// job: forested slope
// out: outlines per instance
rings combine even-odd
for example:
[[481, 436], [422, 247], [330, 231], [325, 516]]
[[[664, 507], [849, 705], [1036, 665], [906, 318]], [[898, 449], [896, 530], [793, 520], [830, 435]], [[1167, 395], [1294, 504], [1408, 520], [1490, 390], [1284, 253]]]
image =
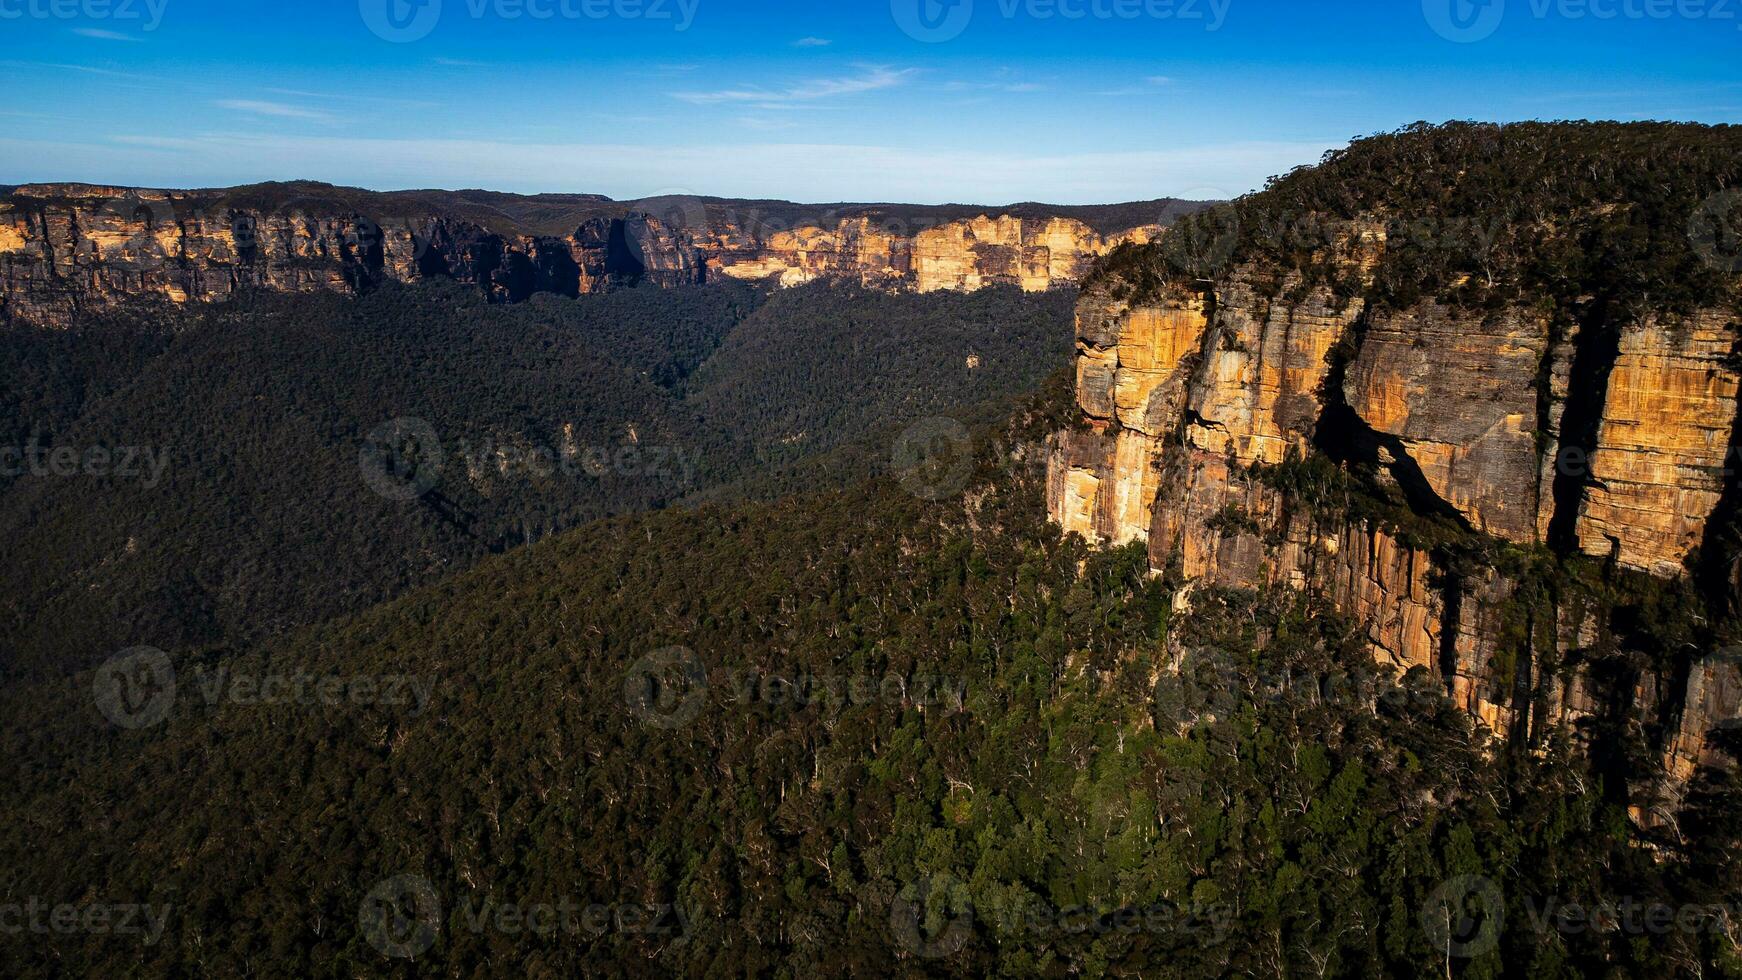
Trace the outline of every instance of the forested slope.
[[[1533, 977], [1734, 975], [1734, 947], [1711, 919], [1663, 935], [1555, 925], [1554, 909], [1629, 898], [1672, 906], [1720, 901], [1735, 885], [1736, 798], [1730, 776], [1708, 773], [1691, 786], [1678, 829], [1647, 842], [1585, 785], [1596, 777], [1563, 746], [1497, 763], [1471, 723], [1427, 678], [1384, 673], [1340, 618], [1295, 593], [1199, 592], [1194, 613], [1169, 617], [1170, 596], [1137, 547], [1092, 555], [1045, 524], [1036, 441], [1065, 417], [1066, 379], [1008, 430], [982, 433], [969, 492], [927, 504], [889, 478], [787, 501], [614, 519], [520, 550], [359, 617], [254, 651], [184, 650], [169, 656], [178, 692], [119, 729], [88, 699], [92, 676], [5, 690], [5, 753], [21, 766], [0, 836], [6, 890], [71, 902], [99, 897], [166, 908], [162, 938], [35, 936], [7, 958], [17, 976], [145, 971], [192, 975], [401, 976], [511, 970], [535, 976], [1446, 975]], [[263, 698], [239, 679], [334, 677], [335, 700]], [[1157, 681], [1165, 634], [1193, 653], [1181, 678]]]
[[840, 485], [886, 467], [903, 430], [932, 415], [972, 420], [1054, 369], [1069, 349], [1069, 293], [1026, 296], [1012, 287], [941, 296], [888, 296], [853, 287], [811, 286], [774, 295], [737, 284], [678, 290], [635, 289], [572, 300], [548, 295], [505, 307], [455, 285], [386, 286], [361, 298], [261, 294], [208, 308], [145, 308], [92, 321], [74, 333], [12, 329], [0, 336], [0, 358], [9, 378], [0, 426], [23, 456], [0, 481], [0, 528], [11, 558], [0, 571], [0, 672], [52, 670], [65, 663], [90, 664], [137, 643], [164, 646], [261, 637], [363, 608], [513, 547], [602, 517], [665, 507], [684, 501]]

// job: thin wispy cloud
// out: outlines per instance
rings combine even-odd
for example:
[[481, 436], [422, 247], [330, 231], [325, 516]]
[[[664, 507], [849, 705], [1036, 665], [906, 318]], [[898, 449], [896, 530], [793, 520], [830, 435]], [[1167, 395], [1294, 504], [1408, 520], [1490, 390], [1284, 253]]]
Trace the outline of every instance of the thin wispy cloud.
[[1580, 91], [1561, 91], [1528, 96], [1520, 101], [1529, 104], [1543, 104], [1573, 102], [1631, 100], [1643, 95], [1664, 96], [1710, 95], [1713, 91], [1742, 88], [1742, 82], [1728, 84], [1706, 85], [1695, 88], [1680, 86], [1657, 87], [1649, 91], [1643, 91], [1639, 88], [1603, 90], [1599, 89]]
[[432, 60], [436, 65], [450, 67], [487, 68], [493, 66], [488, 63], [474, 60], [450, 58], [446, 57], [437, 57]]
[[753, 86], [713, 91], [672, 92], [673, 97], [697, 105], [714, 105], [734, 103], [755, 103], [765, 105], [811, 102], [893, 88], [902, 84], [917, 72], [913, 69], [896, 70], [884, 67], [870, 67], [857, 76], [813, 79], [779, 89], [772, 89]]
[[212, 136], [196, 138], [155, 136], [132, 134], [116, 134], [109, 137], [114, 143], [160, 150], [170, 150], [187, 151], [197, 149], [201, 144], [201, 139], [216, 139]]
[[1123, 88], [1091, 92], [1091, 96], [1106, 98], [1114, 98], [1156, 94], [1158, 90], [1173, 85], [1175, 80], [1169, 76], [1153, 75], [1142, 78], [1143, 85], [1127, 86]]
[[[137, 181], [212, 184], [295, 177], [364, 186], [393, 186], [417, 166], [424, 186], [482, 186], [526, 192], [573, 190], [634, 199], [661, 187], [694, 186], [697, 172], [715, 175], [705, 192], [734, 197], [824, 200], [873, 199], [917, 202], [1047, 200], [1064, 205], [1176, 196], [1225, 199], [1258, 187], [1270, 176], [1319, 159], [1327, 149], [1346, 144], [1340, 140], [1211, 143], [1163, 150], [1062, 153], [900, 147], [872, 144], [765, 143], [739, 139], [679, 146], [564, 142], [505, 142], [477, 139], [387, 139], [284, 135], [214, 134], [183, 139], [134, 137], [138, 146], [180, 153], [160, 170], [134, 176]], [[98, 173], [113, 157], [113, 146], [74, 149], [0, 138], [0, 148], [24, 163], [19, 172]], [[572, 186], [552, 185], [552, 174], [584, 175]]]
[[19, 68], [38, 68], [69, 71], [105, 77], [145, 80], [152, 80], [150, 76], [83, 65], [5, 60], [0, 62], [0, 67]]
[[790, 120], [761, 117], [747, 117], [738, 117], [739, 124], [748, 129], [763, 132], [789, 130], [794, 128], [798, 125]]
[[1696, 106], [1674, 105], [1647, 110], [1636, 110], [1614, 113], [1615, 118], [1620, 119], [1640, 121], [1673, 121], [1704, 116], [1710, 117], [1734, 116], [1742, 113], [1742, 106], [1732, 105], [1714, 105]]
[[659, 117], [643, 114], [627, 114], [608, 112], [596, 112], [591, 114], [594, 118], [617, 124], [634, 124], [638, 125], [655, 124], [662, 121]]
[[1020, 94], [1037, 92], [1046, 90], [1047, 86], [1034, 82], [1012, 82], [1008, 83], [953, 81], [944, 84], [945, 91], [984, 91]]
[[415, 108], [431, 108], [437, 106], [435, 102], [350, 94], [346, 93], [334, 93], [284, 88], [269, 88], [264, 90], [272, 94], [303, 98], [334, 101], [346, 103]]
[[752, 103], [749, 108], [759, 111], [788, 113], [832, 111], [837, 110], [841, 106], [811, 102], [807, 103], [797, 102]]
[[145, 39], [114, 31], [95, 28], [74, 28], [72, 33], [84, 37], [102, 40], [138, 43]]
[[218, 101], [214, 104], [223, 109], [270, 117], [330, 122], [334, 119], [330, 114], [284, 103], [261, 100], [232, 99]]
[[805, 37], [794, 42], [793, 46], [801, 48], [818, 48], [830, 46], [833, 42], [829, 39], [814, 37]]

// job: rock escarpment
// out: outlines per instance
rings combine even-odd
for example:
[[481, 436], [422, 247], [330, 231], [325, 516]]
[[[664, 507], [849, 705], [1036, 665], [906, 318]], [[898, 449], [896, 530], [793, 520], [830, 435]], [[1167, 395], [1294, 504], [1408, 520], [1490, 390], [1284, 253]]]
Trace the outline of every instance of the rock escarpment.
[[[1122, 284], [1105, 280], [1085, 293], [1078, 311], [1077, 394], [1085, 425], [1054, 437], [1049, 464], [1049, 513], [1063, 527], [1105, 546], [1144, 542], [1155, 570], [1175, 573], [1187, 588], [1287, 586], [1319, 592], [1367, 627], [1376, 655], [1401, 668], [1421, 667], [1440, 675], [1455, 698], [1496, 730], [1540, 738], [1556, 726], [1596, 713], [1613, 692], [1595, 692], [1575, 665], [1624, 641], [1611, 627], [1617, 608], [1600, 590], [1566, 589], [1546, 611], [1516, 597], [1524, 578], [1506, 567], [1460, 567], [1455, 543], [1465, 538], [1546, 551], [1549, 527], [1557, 521], [1555, 478], [1584, 465], [1593, 482], [1568, 519], [1579, 553], [1643, 577], [1683, 578], [1725, 490], [1737, 410], [1736, 315], [1720, 311], [1627, 325], [1605, 398], [1594, 452], [1563, 453], [1554, 429], [1539, 430], [1539, 403], [1560, 412], [1572, 343], [1530, 310], [1501, 310], [1478, 315], [1429, 304], [1383, 314], [1319, 290], [1291, 298], [1255, 292], [1252, 269], [1238, 269], [1200, 291], [1175, 283], [1167, 295], [1136, 301], [1115, 298]], [[1701, 656], [1673, 694], [1642, 675], [1632, 696], [1657, 701], [1671, 735], [1659, 746], [1682, 771], [1699, 756], [1700, 733], [1742, 704], [1708, 692], [1737, 689], [1733, 662]], [[1434, 523], [1419, 529], [1291, 492], [1287, 477], [1332, 453], [1365, 450], [1379, 463], [1381, 478]], [[1541, 676], [1520, 675], [1520, 658], [1535, 658]]]
[[662, 198], [645, 211], [601, 199], [567, 200], [554, 218], [533, 207], [541, 199], [509, 199], [520, 210], [506, 214], [503, 194], [480, 201], [423, 194], [377, 195], [318, 186], [301, 194], [286, 189], [179, 192], [72, 185], [38, 185], [19, 188], [0, 202], [0, 309], [36, 322], [64, 325], [77, 311], [140, 297], [220, 301], [246, 289], [357, 291], [379, 281], [444, 276], [475, 285], [499, 301], [519, 301], [541, 291], [571, 296], [639, 283], [670, 287], [701, 284], [716, 275], [794, 285], [825, 277], [894, 288], [970, 290], [1007, 283], [1033, 291], [1075, 285], [1096, 257], [1123, 242], [1148, 240], [1160, 232], [1159, 223], [1103, 234], [1077, 218], [1022, 216], [904, 219], [883, 212], [794, 218], [790, 228], [750, 204]]
[[1705, 734], [1742, 714], [1742, 677], [1735, 619], [1738, 388], [1742, 388], [1742, 313], [1732, 301], [1654, 306], [1488, 292], [1480, 304], [1456, 301], [1465, 277], [1426, 285], [1404, 300], [1377, 281], [1398, 250], [1395, 215], [1311, 215], [1312, 249], [1296, 263], [1241, 246], [1213, 274], [1185, 273], [1155, 248], [1120, 252], [1086, 287], [1078, 308], [1077, 399], [1082, 422], [1051, 440], [1047, 509], [1061, 527], [1107, 547], [1142, 542], [1155, 572], [1176, 578], [1184, 605], [1199, 588], [1295, 587], [1319, 594], [1363, 626], [1380, 662], [1427, 671], [1499, 736], [1538, 746], [1561, 730], [1593, 740], [1636, 738], [1679, 777], [1712, 758]]
[[776, 278], [785, 287], [831, 277], [851, 278], [870, 286], [912, 287], [920, 291], [973, 290], [996, 284], [1013, 284], [1033, 292], [1078, 283], [1096, 258], [1122, 243], [1150, 241], [1162, 231], [1159, 225], [1141, 227], [1106, 237], [1072, 218], [1026, 218], [1004, 215], [954, 221], [910, 233], [889, 229], [866, 217], [842, 219], [834, 228], [805, 227], [761, 237], [743, 232], [711, 233], [695, 242], [724, 275], [745, 279]]

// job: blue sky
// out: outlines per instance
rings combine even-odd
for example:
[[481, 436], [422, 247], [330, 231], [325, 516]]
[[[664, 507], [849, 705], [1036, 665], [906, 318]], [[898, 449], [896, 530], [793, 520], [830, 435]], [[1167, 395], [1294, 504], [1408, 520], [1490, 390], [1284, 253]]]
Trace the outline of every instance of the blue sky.
[[1352, 138], [1422, 119], [1651, 118], [1742, 123], [1742, 0], [928, 0], [0, 0], [0, 184], [64, 179], [184, 188], [302, 177], [382, 189], [432, 187], [591, 192], [626, 198], [673, 192], [818, 201], [1097, 203], [1167, 196], [1223, 197], [1241, 193]]

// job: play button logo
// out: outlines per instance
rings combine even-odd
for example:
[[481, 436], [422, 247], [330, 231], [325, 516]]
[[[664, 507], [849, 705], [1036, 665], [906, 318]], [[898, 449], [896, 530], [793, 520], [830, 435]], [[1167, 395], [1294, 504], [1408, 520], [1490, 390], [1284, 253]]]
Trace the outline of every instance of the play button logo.
[[1465, 44], [1479, 42], [1490, 37], [1497, 31], [1505, 17], [1506, 0], [1422, 0], [1425, 19], [1437, 34], [1449, 41]]
[[442, 0], [359, 0], [359, 8], [362, 18], [371, 31], [384, 40], [394, 43], [410, 43], [425, 38], [434, 30], [442, 15]]
[[896, 22], [907, 35], [923, 43], [942, 43], [959, 37], [967, 27], [973, 16], [973, 0], [891, 0], [891, 11]]

